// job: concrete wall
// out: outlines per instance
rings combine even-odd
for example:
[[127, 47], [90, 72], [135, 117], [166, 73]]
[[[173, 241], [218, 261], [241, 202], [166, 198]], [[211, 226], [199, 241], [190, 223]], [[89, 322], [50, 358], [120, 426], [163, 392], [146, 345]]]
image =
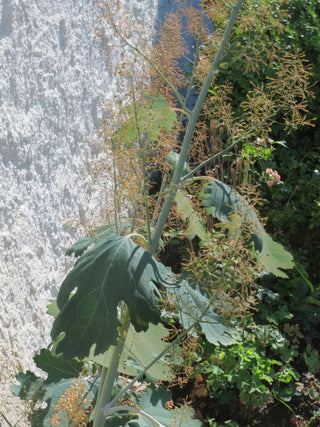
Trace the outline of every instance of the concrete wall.
[[[50, 341], [51, 318], [46, 314], [46, 307], [50, 298], [55, 297], [68, 267], [64, 254], [65, 249], [75, 240], [75, 236], [65, 225], [66, 219], [95, 208], [96, 199], [85, 192], [84, 178], [79, 172], [90, 149], [88, 144], [95, 137], [99, 122], [99, 112], [101, 100], [112, 95], [115, 88], [112, 78], [108, 71], [108, 59], [102, 54], [99, 42], [94, 40], [93, 28], [96, 21], [92, 9], [94, 0], [1, 0], [0, 5], [0, 308], [0, 407], [8, 416], [12, 423], [19, 414], [17, 403], [9, 398], [12, 373], [20, 369], [33, 369], [32, 356]], [[157, 10], [156, 0], [130, 0], [129, 5], [142, 15], [153, 20]]]

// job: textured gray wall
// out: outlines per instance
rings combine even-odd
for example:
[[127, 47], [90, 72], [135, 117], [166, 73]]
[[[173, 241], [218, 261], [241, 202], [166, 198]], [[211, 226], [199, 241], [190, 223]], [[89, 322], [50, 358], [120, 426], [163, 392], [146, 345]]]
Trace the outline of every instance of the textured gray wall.
[[[96, 21], [92, 10], [93, 0], [1, 0], [0, 5], [0, 307], [0, 408], [13, 416], [19, 414], [14, 405], [7, 409], [11, 374], [20, 362], [22, 369], [32, 368], [32, 356], [50, 341], [51, 318], [45, 313], [48, 300], [55, 296], [68, 267], [63, 253], [74, 240], [76, 236], [63, 224], [66, 219], [95, 208], [97, 200], [84, 191], [84, 179], [79, 172], [89, 151], [89, 142], [96, 136], [101, 99], [113, 97], [114, 83], [108, 72], [107, 58], [101, 53], [99, 42], [94, 41], [93, 27]], [[130, 0], [130, 4], [140, 15], [154, 20], [157, 12], [156, 0]]]

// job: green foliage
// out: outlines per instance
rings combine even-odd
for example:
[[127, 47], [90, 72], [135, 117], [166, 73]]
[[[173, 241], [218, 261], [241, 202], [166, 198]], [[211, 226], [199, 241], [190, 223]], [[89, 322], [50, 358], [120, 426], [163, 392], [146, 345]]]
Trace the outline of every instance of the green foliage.
[[64, 281], [61, 286], [57, 300], [58, 307], [60, 311], [54, 322], [52, 330], [52, 339], [57, 339], [61, 333], [65, 333], [63, 339], [58, 343], [57, 352], [62, 352], [66, 359], [76, 357], [82, 358], [88, 356], [92, 345], [96, 343], [95, 354], [104, 353], [112, 345], [116, 344], [118, 335], [117, 329], [120, 325], [117, 315], [117, 306], [122, 300], [129, 306], [131, 321], [137, 331], [146, 330], [149, 322], [158, 323], [160, 319], [160, 310], [156, 296], [158, 292], [155, 284], [167, 285], [168, 270], [147, 252], [137, 245], [128, 237], [118, 237], [111, 233], [82, 255]]
[[[255, 256], [266, 270], [281, 280], [287, 277], [283, 269], [292, 269], [294, 265], [290, 254], [267, 234], [255, 211], [244, 198], [228, 185], [211, 177], [191, 177], [198, 171], [239, 143], [243, 144], [239, 158], [246, 163], [247, 179], [252, 165], [258, 168], [266, 162], [275, 162], [274, 148], [267, 136], [280, 115], [285, 128], [303, 123], [304, 99], [308, 89], [305, 68], [300, 69], [302, 78], [291, 91], [289, 65], [282, 80], [281, 56], [268, 57], [271, 39], [278, 47], [283, 24], [278, 34], [277, 2], [272, 1], [267, 30], [263, 14], [255, 2], [250, 1], [246, 10], [260, 13], [261, 25], [251, 27], [250, 37], [246, 38], [242, 19], [235, 29], [235, 38], [228, 51], [228, 41], [243, 1], [239, 0], [232, 11], [216, 55], [211, 59], [197, 102], [191, 111], [186, 107], [188, 99], [183, 99], [159, 66], [141, 52], [142, 57], [163, 82], [162, 93], [170, 92], [167, 99], [158, 93], [145, 96], [134, 85], [142, 76], [130, 80], [132, 104], [120, 109], [119, 123], [113, 122], [106, 139], [111, 144], [103, 149], [113, 155], [113, 185], [113, 221], [76, 242], [66, 253], [80, 257], [61, 285], [56, 304], [51, 304], [48, 310], [55, 318], [51, 334], [53, 341], [51, 351], [43, 350], [35, 359], [38, 367], [49, 373], [46, 381], [29, 372], [16, 376], [22, 385], [15, 388], [15, 393], [23, 399], [45, 401], [48, 406], [33, 413], [45, 426], [63, 396], [69, 391], [73, 380], [89, 364], [103, 368], [99, 379], [89, 371], [84, 381], [91, 401], [95, 404], [94, 427], [108, 426], [200, 425], [199, 421], [193, 420], [194, 411], [185, 406], [169, 410], [165, 407], [172, 394], [163, 388], [148, 387], [141, 395], [131, 392], [137, 381], [144, 377], [151, 381], [166, 380], [172, 375], [172, 366], [181, 359], [171, 356], [184, 338], [203, 340], [198, 370], [207, 376], [209, 396], [222, 404], [238, 398], [246, 408], [264, 408], [275, 398], [287, 402], [296, 392], [296, 382], [301, 378], [294, 365], [298, 356], [298, 341], [303, 338], [298, 326], [291, 323], [293, 312], [291, 305], [278, 300], [275, 292], [263, 289], [256, 294], [262, 308], [264, 296], [277, 306], [277, 311], [261, 310], [260, 318], [247, 320], [253, 299], [252, 294], [257, 267]], [[191, 272], [188, 276], [192, 287], [180, 271], [176, 276], [153, 256], [165, 232], [169, 236], [184, 236], [198, 244], [192, 254], [195, 260], [203, 247], [217, 253], [215, 264], [207, 266], [206, 272], [214, 282], [220, 280], [226, 289], [219, 289], [231, 298], [241, 284], [242, 327], [238, 327], [239, 318], [231, 318], [232, 329], [222, 317], [227, 306], [217, 289], [210, 289]], [[215, 103], [205, 104], [209, 89], [219, 70], [222, 80], [231, 75], [235, 90], [230, 105], [234, 107], [234, 112], [214, 116], [228, 142], [228, 147], [203, 162], [192, 171], [187, 163], [203, 137], [197, 127], [200, 112], [215, 108]], [[248, 275], [244, 279], [236, 274], [244, 268], [234, 256], [208, 232], [205, 225], [208, 218], [202, 217], [198, 191], [190, 198], [181, 186], [208, 180], [202, 192], [206, 212], [224, 223], [235, 225], [226, 228], [249, 247]], [[268, 61], [263, 57], [259, 63], [261, 73], [243, 72], [243, 55], [255, 47], [255, 43], [263, 47]], [[148, 161], [164, 171], [164, 179], [157, 200], [148, 194]], [[180, 332], [166, 344], [163, 339], [169, 334], [160, 323], [162, 309], [166, 310], [167, 303]], [[302, 287], [297, 289], [296, 302], [304, 298], [304, 309], [318, 307], [318, 289], [304, 278], [309, 294], [303, 294]], [[303, 353], [304, 365], [317, 372], [320, 365], [318, 352], [311, 345]], [[139, 49], [118, 30], [111, 13], [110, 25], [119, 39], [138, 55]], [[119, 372], [136, 377], [113, 394]], [[170, 213], [174, 203], [183, 231], [174, 227]], [[124, 216], [131, 233], [120, 233], [120, 216]], [[297, 56], [285, 56], [285, 65], [299, 64]], [[220, 81], [211, 94], [218, 103], [218, 92], [223, 86]], [[182, 110], [174, 108], [171, 96], [175, 96]], [[133, 241], [135, 237], [143, 241], [147, 249], [139, 246]], [[255, 140], [262, 133], [265, 147]], [[267, 1], [262, 0], [263, 11], [269, 11]], [[247, 101], [236, 103], [242, 96], [249, 96]], [[181, 151], [176, 152], [182, 132]], [[266, 78], [270, 79], [264, 93], [263, 88]], [[125, 194], [130, 203], [122, 205]], [[318, 218], [315, 213], [313, 220], [316, 227]], [[103, 5], [110, 12], [109, 2]], [[191, 76], [190, 89], [195, 85]], [[123, 214], [129, 204], [128, 215]], [[118, 67], [125, 73], [126, 66]], [[181, 125], [187, 120], [186, 130]], [[130, 188], [131, 180], [137, 185]], [[139, 195], [131, 191], [134, 187]]]
[[227, 403], [239, 398], [242, 404], [250, 408], [255, 407], [263, 408], [273, 401], [273, 391], [284, 400], [290, 400], [295, 391], [295, 382], [299, 380], [299, 375], [292, 366], [291, 363], [297, 355], [297, 346], [291, 345], [275, 326], [263, 325], [256, 325], [251, 320], [244, 330], [237, 328], [235, 343], [230, 346], [212, 346], [205, 343], [204, 350], [209, 360], [203, 361], [200, 371], [208, 375], [207, 382], [210, 397], [217, 399], [222, 403]]
[[[240, 155], [249, 171], [249, 181], [256, 183], [261, 182], [261, 178], [266, 168], [273, 168], [280, 173], [283, 184], [279, 186], [268, 187], [261, 184], [261, 196], [267, 200], [261, 214], [268, 218], [267, 231], [276, 234], [279, 241], [295, 252], [295, 259], [307, 268], [310, 276], [317, 284], [320, 280], [319, 275], [320, 210], [318, 203], [320, 199], [320, 129], [319, 125], [320, 75], [320, 5], [319, 0], [290, 0], [286, 2], [273, 1], [261, 2], [248, 1], [248, 8], [256, 9], [257, 16], [265, 15], [256, 26], [252, 26], [250, 19], [247, 26], [238, 26], [234, 38], [234, 46], [239, 52], [221, 72], [215, 82], [216, 86], [223, 85], [227, 81], [233, 88], [231, 96], [232, 114], [241, 117], [243, 104], [252, 87], [267, 86], [271, 78], [275, 78], [279, 68], [281, 58], [298, 50], [303, 53], [303, 57], [311, 66], [309, 80], [313, 92], [306, 95], [306, 108], [304, 114], [307, 119], [312, 121], [312, 126], [298, 126], [288, 132], [283, 117], [283, 112], [279, 112], [277, 118], [268, 131], [268, 137], [275, 141], [287, 141], [285, 146], [270, 144], [267, 139], [258, 148], [255, 141], [246, 141], [239, 147]], [[267, 18], [269, 12], [272, 17], [269, 24], [262, 19]], [[263, 4], [268, 4], [267, 14], [263, 12]], [[252, 60], [258, 52], [258, 58]], [[295, 102], [299, 103], [300, 95]], [[292, 69], [292, 77], [296, 74]], [[264, 49], [267, 45], [271, 49]]]
[[[162, 339], [168, 336], [168, 331], [162, 324], [156, 325], [150, 324], [148, 330], [144, 332], [137, 333], [131, 325], [129, 328], [126, 338], [124, 351], [122, 352], [119, 364], [119, 373], [131, 376], [136, 376], [138, 372], [142, 371], [152, 362], [155, 357], [166, 349], [167, 343]], [[172, 365], [177, 365], [181, 362], [179, 352], [176, 348], [173, 354], [166, 354], [159, 360], [148, 370], [147, 375], [152, 381], [163, 380], [169, 380], [174, 374]], [[89, 359], [101, 366], [109, 368], [111, 356], [114, 348], [110, 347], [104, 354], [94, 355], [94, 348], [91, 349]]]
[[198, 236], [201, 241], [206, 241], [208, 238], [207, 230], [201, 217], [199, 213], [195, 210], [191, 200], [192, 196], [187, 196], [182, 190], [178, 190], [175, 197], [176, 207], [177, 213], [180, 217], [183, 222], [187, 222], [187, 227], [185, 233], [191, 240]]
[[299, 274], [298, 276], [288, 280], [279, 279], [271, 282], [264, 280], [264, 284], [269, 287], [261, 288], [258, 292], [258, 298], [260, 302], [260, 316], [269, 322], [275, 324], [279, 324], [287, 321], [294, 317], [298, 323], [302, 325], [305, 329], [313, 334], [316, 334], [316, 326], [320, 320], [320, 285], [316, 286], [312, 285], [308, 278]]
[[116, 144], [118, 140], [127, 147], [139, 140], [140, 135], [145, 132], [148, 137], [149, 141], [156, 141], [159, 135], [162, 130], [171, 130], [174, 124], [177, 120], [176, 114], [174, 110], [162, 96], [155, 98], [148, 95], [144, 103], [136, 104], [133, 106], [128, 107], [122, 112], [128, 117], [116, 133], [114, 144]]
[[[108, 419], [105, 424], [106, 427], [118, 427], [122, 426], [127, 427], [144, 427], [161, 426], [170, 427], [174, 425], [193, 426], [201, 426], [200, 421], [192, 419], [194, 412], [191, 408], [187, 407], [176, 408], [172, 410], [168, 410], [165, 406], [171, 399], [171, 392], [162, 387], [155, 389], [153, 387], [149, 387], [145, 392], [141, 393], [137, 403], [141, 409], [139, 410], [128, 406], [119, 408], [122, 412], [124, 411], [130, 413], [137, 414], [137, 416], [126, 422], [127, 416], [123, 417], [116, 412], [117, 418]], [[107, 410], [105, 414], [114, 416], [114, 410]]]
[[82, 371], [84, 367], [84, 362], [80, 361], [77, 359], [72, 359], [66, 360], [60, 356], [53, 354], [50, 350], [46, 349], [41, 349], [40, 354], [34, 357], [34, 361], [37, 367], [43, 371], [49, 373], [44, 383], [48, 384], [52, 382], [57, 382], [61, 379], [67, 379], [77, 377]]
[[285, 250], [280, 244], [274, 241], [265, 231], [255, 212], [243, 198], [229, 186], [217, 180], [213, 179], [205, 186], [204, 193], [204, 204], [208, 213], [216, 217], [221, 221], [229, 221], [234, 220], [234, 214], [238, 218], [237, 223], [242, 231], [247, 234], [248, 243], [253, 242], [255, 250], [257, 251], [259, 260], [265, 269], [279, 277], [288, 277], [281, 269], [290, 269], [294, 267], [291, 254]]
[[178, 311], [180, 323], [186, 331], [194, 325], [199, 324], [201, 330], [209, 342], [216, 344], [221, 343], [227, 345], [231, 343], [233, 339], [232, 337], [233, 331], [232, 329], [227, 327], [221, 319], [222, 318], [215, 313], [215, 308], [219, 305], [219, 301], [212, 301], [207, 295], [203, 294], [197, 289], [192, 288], [185, 280], [179, 287], [168, 289], [168, 293], [171, 301], [175, 303]]
[[[40, 426], [47, 427], [52, 425], [50, 420], [61, 397], [72, 385], [83, 369], [83, 362], [74, 359], [67, 361], [60, 357], [55, 356], [46, 350], [41, 350], [40, 355], [35, 356], [34, 360], [38, 368], [44, 370], [48, 375], [46, 380], [33, 374], [29, 371], [17, 374], [16, 377], [20, 384], [12, 386], [13, 393], [18, 396], [23, 400], [27, 400], [33, 402], [34, 407], [40, 400], [47, 403], [47, 408], [36, 407], [29, 415], [29, 420], [34, 427]], [[99, 385], [100, 377], [88, 377], [83, 380], [88, 391], [86, 396], [91, 401], [95, 400]], [[62, 426], [70, 425], [66, 423]]]

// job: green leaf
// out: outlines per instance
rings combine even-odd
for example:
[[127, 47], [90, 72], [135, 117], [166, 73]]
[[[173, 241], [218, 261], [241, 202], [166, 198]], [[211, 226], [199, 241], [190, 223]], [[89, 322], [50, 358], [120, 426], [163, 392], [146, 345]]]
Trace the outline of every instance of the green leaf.
[[281, 269], [292, 269], [294, 266], [292, 255], [284, 249], [282, 245], [274, 241], [266, 232], [255, 212], [241, 196], [229, 186], [213, 178], [205, 187], [203, 195], [205, 199], [204, 204], [207, 209], [208, 214], [211, 214], [223, 222], [229, 222], [233, 218], [235, 214], [241, 219], [242, 225], [250, 233], [249, 243], [253, 241], [255, 249], [258, 253], [259, 260], [265, 268], [276, 276], [287, 278], [287, 276]]
[[[38, 368], [48, 373], [48, 376], [46, 380], [37, 376], [28, 370], [26, 373], [17, 373], [16, 378], [20, 383], [20, 385], [12, 385], [13, 394], [24, 400], [32, 401], [35, 405], [38, 401], [46, 402], [48, 406], [44, 409], [38, 409], [31, 412], [29, 418], [32, 426], [51, 426], [49, 420], [52, 416], [54, 412], [54, 406], [57, 405], [59, 399], [72, 384], [72, 381], [79, 376], [83, 368], [83, 362], [74, 359], [67, 361], [60, 356], [55, 355], [47, 349], [42, 349], [39, 355], [34, 356], [34, 360]], [[100, 379], [96, 378], [87, 378], [82, 380], [85, 384], [90, 400], [94, 401], [97, 393]], [[60, 424], [66, 426], [70, 424]]]
[[84, 363], [76, 359], [66, 360], [61, 357], [54, 354], [48, 349], [41, 349], [40, 354], [35, 356], [34, 360], [38, 368], [48, 373], [48, 377], [45, 381], [45, 384], [58, 381], [64, 378], [64, 379], [77, 377], [82, 371]]
[[88, 236], [87, 236], [80, 239], [67, 250], [66, 253], [67, 256], [71, 256], [73, 254], [77, 257], [81, 256], [84, 251], [94, 242], [94, 239], [92, 237]]
[[[126, 338], [124, 351], [121, 356], [119, 367], [119, 373], [135, 377], [139, 370], [143, 370], [147, 366], [153, 361], [155, 357], [163, 351], [168, 344], [161, 339], [168, 336], [168, 331], [162, 324], [154, 325], [150, 324], [148, 330], [144, 332], [137, 333], [131, 325], [129, 329]], [[167, 380], [174, 375], [172, 370], [169, 366], [169, 364], [182, 362], [178, 358], [177, 352], [174, 356], [169, 355], [155, 363], [148, 371], [148, 375], [156, 380]], [[104, 354], [94, 356], [94, 351], [93, 347], [88, 358], [102, 366], [109, 367], [112, 351], [112, 347]], [[135, 364], [139, 366], [136, 369], [134, 366]]]
[[177, 120], [176, 114], [174, 110], [161, 95], [157, 98], [146, 95], [146, 103], [142, 104], [136, 104], [127, 108], [123, 111], [128, 117], [127, 119], [118, 130], [115, 135], [115, 141], [119, 140], [120, 141], [127, 146], [129, 146], [136, 141], [142, 133], [146, 132], [148, 136], [149, 141], [155, 141], [162, 130], [171, 130], [174, 124]]
[[14, 395], [19, 397], [23, 400], [29, 400], [34, 401], [41, 400], [44, 394], [43, 385], [45, 380], [36, 376], [35, 374], [28, 370], [25, 374], [20, 372], [15, 376], [20, 383], [20, 385], [13, 385], [12, 390]]
[[[47, 403], [47, 407], [44, 409], [35, 409], [28, 417], [32, 426], [51, 427], [52, 425], [50, 420], [55, 411], [55, 406], [57, 405], [60, 398], [73, 383], [74, 378], [62, 379], [60, 381], [46, 384], [42, 378], [39, 378], [29, 371], [25, 374], [20, 372], [16, 377], [18, 381], [20, 381], [21, 385], [12, 386], [14, 394], [24, 400], [32, 400], [35, 404], [39, 399]], [[96, 397], [99, 385], [99, 378], [85, 378], [87, 379], [82, 379], [88, 392], [87, 396], [90, 400], [94, 401]], [[60, 424], [61, 427], [66, 427], [70, 425], [65, 421]]]
[[107, 236], [110, 232], [111, 227], [108, 225], [104, 225], [94, 230], [91, 236], [86, 236], [82, 238], [81, 238], [75, 243], [66, 251], [66, 255], [68, 256], [75, 255], [73, 256], [78, 257], [80, 256], [87, 250], [89, 246], [93, 244]]
[[[171, 410], [165, 409], [165, 404], [171, 400], [171, 392], [162, 387], [156, 390], [152, 387], [148, 387], [146, 391], [141, 394], [138, 400], [140, 409], [127, 407], [119, 407], [119, 415], [121, 410], [126, 411], [126, 415], [117, 419], [113, 417], [107, 420], [105, 424], [106, 427], [118, 427], [122, 426], [127, 427], [152, 427], [156, 426], [161, 427], [184, 426], [193, 427], [202, 426], [201, 422], [192, 418], [194, 415], [194, 411], [191, 407], [184, 406]], [[135, 417], [135, 421], [134, 418], [127, 422], [122, 420], [127, 420], [130, 409]], [[108, 410], [108, 414], [113, 415], [117, 408], [117, 407]]]
[[59, 313], [59, 309], [58, 308], [56, 299], [51, 299], [50, 302], [47, 307], [47, 314], [48, 314], [56, 318]]
[[[171, 400], [171, 392], [162, 387], [155, 390], [150, 386], [141, 396], [139, 400], [139, 405], [143, 411], [155, 419], [164, 426], [172, 427], [173, 426], [202, 426], [201, 422], [192, 418], [194, 415], [194, 411], [192, 408], [184, 406], [171, 410], [167, 410], [165, 407], [165, 403]], [[153, 425], [141, 417], [139, 424], [140, 427], [149, 427]]]
[[117, 329], [120, 325], [117, 315], [117, 308], [120, 301], [124, 301], [129, 308], [131, 321], [137, 332], [147, 330], [149, 321], [157, 325], [160, 319], [160, 311], [156, 295], [159, 294], [155, 284], [166, 284], [166, 280], [169, 274], [169, 270], [156, 260], [146, 251], [137, 245], [128, 237], [118, 237], [111, 233], [81, 256], [62, 284], [57, 299], [57, 304], [60, 311], [54, 322], [51, 334], [54, 341], [62, 332], [66, 333], [57, 346], [57, 353], [62, 352], [66, 359], [77, 357], [81, 359], [89, 355], [91, 346], [96, 343], [95, 354], [104, 353], [110, 346], [116, 344], [118, 336]]
[[206, 228], [204, 225], [201, 217], [198, 213], [193, 207], [192, 203], [189, 197], [180, 190], [178, 190], [175, 197], [176, 207], [178, 215], [180, 216], [183, 222], [189, 223], [185, 232], [188, 237], [192, 239], [197, 235], [201, 241], [208, 241], [208, 236]]
[[[198, 323], [207, 340], [215, 345], [223, 344], [224, 345], [228, 345], [232, 343], [232, 339], [231, 337], [233, 330], [224, 325], [223, 321], [214, 311], [214, 305], [206, 295], [202, 294], [199, 290], [195, 289], [188, 285], [187, 281], [181, 282], [179, 287], [169, 288], [168, 292], [171, 300], [176, 303], [180, 318], [180, 322], [185, 330], [191, 327], [194, 322], [201, 318], [201, 319]], [[206, 313], [202, 316], [204, 312]]]

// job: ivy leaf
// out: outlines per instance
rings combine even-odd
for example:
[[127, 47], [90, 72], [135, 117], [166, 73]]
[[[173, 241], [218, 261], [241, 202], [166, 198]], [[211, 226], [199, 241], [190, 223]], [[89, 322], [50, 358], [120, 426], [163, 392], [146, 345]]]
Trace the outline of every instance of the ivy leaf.
[[115, 141], [119, 140], [126, 146], [128, 147], [137, 140], [142, 133], [146, 132], [148, 136], [149, 141], [155, 141], [162, 130], [171, 130], [174, 124], [177, 120], [176, 114], [174, 110], [161, 95], [157, 97], [146, 96], [146, 102], [143, 104], [136, 104], [125, 109], [124, 113], [128, 115], [127, 119], [118, 130], [115, 135]]
[[169, 274], [169, 270], [156, 260], [146, 251], [137, 245], [128, 237], [119, 237], [111, 233], [82, 255], [77, 261], [73, 269], [67, 276], [61, 286], [57, 299], [57, 304], [60, 311], [54, 322], [51, 334], [54, 341], [63, 332], [64, 338], [58, 343], [56, 353], [63, 353], [64, 358], [69, 359], [76, 357], [81, 359], [89, 355], [91, 346], [96, 343], [95, 354], [104, 353], [110, 346], [116, 344], [118, 336], [117, 329], [120, 325], [117, 315], [117, 308], [120, 301], [124, 301], [129, 308], [131, 321], [137, 332], [147, 330], [149, 321], [157, 325], [160, 319], [160, 312], [156, 295], [159, 294], [155, 284], [164, 285]]
[[266, 232], [255, 212], [241, 196], [229, 186], [213, 178], [205, 187], [203, 194], [204, 199], [204, 204], [207, 209], [208, 214], [211, 214], [223, 222], [229, 222], [235, 213], [240, 218], [243, 225], [249, 233], [250, 237], [248, 243], [253, 242], [258, 255], [259, 260], [265, 268], [276, 276], [287, 278], [287, 276], [281, 269], [292, 269], [294, 266], [292, 255], [284, 249], [282, 245], [274, 241]]
[[206, 228], [204, 225], [201, 217], [196, 210], [195, 210], [189, 197], [180, 190], [178, 190], [175, 197], [176, 207], [178, 215], [181, 217], [182, 221], [188, 223], [187, 228], [185, 232], [188, 237], [192, 240], [197, 235], [201, 241], [208, 241], [208, 236]]
[[[137, 375], [138, 371], [141, 371], [153, 361], [155, 357], [163, 351], [168, 344], [161, 340], [168, 335], [168, 331], [162, 324], [154, 325], [150, 324], [147, 331], [137, 333], [132, 326], [130, 326], [126, 337], [124, 350], [121, 356], [119, 367], [119, 372], [126, 375], [133, 376]], [[156, 380], [167, 380], [175, 375], [169, 365], [181, 362], [178, 358], [177, 352], [174, 356], [168, 355], [157, 362], [148, 370], [147, 375]], [[102, 366], [109, 367], [112, 351], [112, 347], [104, 354], [94, 356], [94, 349], [92, 349], [88, 358]]]
[[[224, 345], [228, 345], [232, 343], [232, 336], [233, 330], [225, 325], [222, 319], [214, 311], [213, 305], [209, 298], [198, 290], [193, 288], [185, 280], [180, 283], [178, 287], [168, 289], [168, 291], [170, 298], [176, 305], [178, 309], [180, 320], [180, 322], [185, 330], [191, 327], [194, 322], [201, 318], [201, 319], [198, 323], [207, 340], [215, 345], [223, 344]], [[205, 312], [206, 307], [210, 307], [206, 310]]]

